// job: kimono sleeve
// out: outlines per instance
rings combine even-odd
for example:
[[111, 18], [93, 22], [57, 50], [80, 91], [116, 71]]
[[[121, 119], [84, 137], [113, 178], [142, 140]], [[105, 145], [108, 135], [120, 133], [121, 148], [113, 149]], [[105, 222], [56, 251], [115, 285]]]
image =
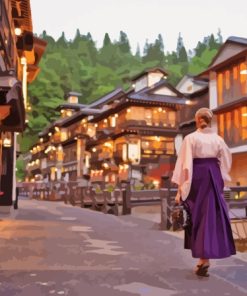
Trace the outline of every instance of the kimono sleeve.
[[226, 144], [224, 140], [221, 137], [220, 139], [220, 143], [219, 154], [218, 158], [220, 163], [220, 167], [223, 180], [227, 181], [231, 181], [231, 177], [230, 177], [229, 173], [231, 169], [232, 161], [232, 156], [229, 148]]
[[190, 137], [186, 136], [184, 139], [180, 149], [178, 155], [175, 167], [171, 181], [176, 184], [180, 186], [182, 186], [191, 181], [192, 171], [193, 156], [192, 153], [192, 143]]

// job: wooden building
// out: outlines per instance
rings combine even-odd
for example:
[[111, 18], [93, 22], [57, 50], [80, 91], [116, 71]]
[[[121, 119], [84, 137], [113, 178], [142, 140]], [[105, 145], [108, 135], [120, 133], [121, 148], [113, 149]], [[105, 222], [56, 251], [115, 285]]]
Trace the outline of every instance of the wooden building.
[[239, 184], [242, 185], [247, 185], [246, 169], [247, 171], [247, 39], [236, 37], [229, 37], [221, 47], [207, 70], [200, 74], [199, 77], [209, 79], [209, 90], [210, 98], [209, 103], [211, 108], [217, 116], [214, 125], [218, 132], [225, 140], [230, 147], [233, 155], [233, 164], [231, 173], [233, 185]]
[[38, 38], [33, 36], [32, 21], [30, 5], [30, 0], [1, 0], [0, 3], [0, 92], [0, 197], [0, 206], [8, 206], [12, 205], [12, 200], [15, 199], [15, 170], [16, 148], [16, 132], [22, 132], [25, 127], [25, 110], [28, 106], [27, 97], [27, 84], [34, 80], [39, 71], [38, 64], [46, 46], [46, 42]]
[[133, 88], [125, 93], [122, 89], [117, 89], [86, 106], [78, 104], [78, 94], [70, 93], [67, 102], [60, 106], [61, 118], [54, 122], [40, 134], [40, 142], [32, 148], [33, 156], [28, 166], [28, 177], [32, 179], [39, 178], [49, 181], [61, 180], [72, 181], [82, 181], [90, 177], [92, 183], [115, 185], [124, 180], [131, 180], [134, 187], [142, 186], [159, 187], [160, 177], [173, 169], [175, 161], [175, 138], [179, 132], [178, 127], [181, 108], [186, 105], [187, 101], [181, 93], [166, 81], [167, 74], [163, 69], [156, 68], [145, 71], [133, 78]]
[[195, 119], [194, 117], [196, 112], [199, 108], [205, 107], [209, 108], [209, 83], [207, 78], [201, 78], [189, 75], [185, 75], [181, 80], [176, 87], [177, 90], [184, 94], [188, 101], [188, 104], [181, 109], [181, 114], [180, 119], [179, 128], [183, 136], [184, 136], [196, 130]]

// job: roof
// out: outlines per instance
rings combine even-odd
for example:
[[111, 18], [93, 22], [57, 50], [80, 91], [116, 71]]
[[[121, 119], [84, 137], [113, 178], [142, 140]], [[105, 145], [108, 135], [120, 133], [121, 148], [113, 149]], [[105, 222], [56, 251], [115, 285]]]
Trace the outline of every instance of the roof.
[[238, 107], [245, 106], [247, 105], [247, 97], [245, 96], [246, 97], [241, 97], [240, 99], [232, 101], [228, 103], [221, 105], [218, 107], [212, 110], [214, 112], [212, 113], [218, 114], [227, 112], [233, 109]]
[[71, 116], [63, 119], [63, 120], [57, 125], [61, 127], [63, 126], [67, 126], [76, 122], [89, 115], [95, 115], [100, 114], [104, 111], [97, 109], [87, 108], [83, 108], [85, 109], [82, 109]]
[[[206, 74], [208, 74], [209, 71], [213, 69], [217, 69], [222, 67], [227, 64], [232, 60], [239, 58], [247, 53], [247, 38], [232, 36], [231, 36], [225, 41], [224, 45], [223, 43], [215, 56], [212, 60], [207, 69], [197, 75], [197, 77], [200, 77]], [[231, 56], [231, 58], [225, 60], [219, 63], [220, 64], [213, 65], [214, 63], [221, 54], [228, 43], [236, 43], [244, 46], [242, 51], [240, 50], [236, 53]]]
[[183, 97], [183, 94], [172, 85], [166, 80], [161, 79], [161, 80], [150, 88], [149, 89], [149, 93], [153, 91], [154, 90], [156, 90], [164, 86], [171, 90], [173, 92], [177, 94], [177, 96], [182, 97]]
[[195, 119], [193, 119], [186, 121], [182, 122], [179, 124], [179, 128], [181, 129], [185, 127], [189, 127], [195, 125]]
[[62, 103], [64, 104], [60, 104], [56, 109], [56, 110], [69, 109], [76, 110], [78, 111], [82, 109], [83, 108], [87, 107], [88, 105], [83, 104], [67, 103]]
[[227, 38], [226, 42], [229, 41], [229, 42], [233, 42], [242, 44], [247, 45], [247, 38], [239, 37], [235, 36], [231, 36]]
[[186, 80], [187, 79], [191, 79], [193, 83], [199, 85], [204, 86], [208, 86], [208, 79], [203, 78], [195, 76], [196, 75], [193, 75], [187, 74], [183, 76], [181, 80], [180, 80], [176, 86], [176, 88], [180, 88]]
[[209, 86], [207, 86], [209, 85], [205, 86], [197, 91], [194, 92], [189, 94], [186, 94], [190, 99], [197, 98], [209, 92]]
[[82, 94], [78, 92], [76, 92], [72, 91], [68, 93], [67, 96], [82, 96]]
[[113, 91], [107, 94], [99, 99], [96, 100], [89, 104], [88, 107], [90, 108], [94, 107], [93, 108], [101, 107], [103, 105], [111, 102], [118, 98], [119, 98], [124, 95], [124, 90], [123, 92], [122, 88], [118, 88]]
[[51, 130], [56, 126], [58, 126], [63, 119], [61, 118], [59, 118], [59, 119], [51, 123], [41, 131], [38, 135], [40, 138], [45, 136], [48, 135], [48, 134], [50, 131]]
[[153, 68], [147, 69], [131, 78], [131, 81], [135, 81], [143, 76], [147, 75], [148, 73], [152, 73], [159, 72], [163, 74], [165, 76], [169, 75], [168, 74], [164, 69], [157, 67]]
[[231, 36], [228, 38], [227, 39], [224, 44], [223, 43], [215, 56], [212, 60], [210, 64], [209, 65], [210, 68], [219, 56], [225, 47], [228, 43], [236, 43], [247, 46], [247, 39], [245, 38], [233, 36]]
[[166, 95], [166, 96], [163, 95], [151, 94], [140, 93], [136, 94], [129, 95], [129, 98], [136, 101], [139, 100], [140, 102], [143, 101], [157, 103], [164, 103], [176, 105], [178, 104], [181, 105], [186, 105], [186, 99], [182, 97], [180, 98]]
[[[138, 92], [133, 91], [128, 94], [128, 98], [138, 100], [155, 102], [160, 103], [179, 104], [183, 105], [186, 104], [186, 99], [182, 93], [181, 93], [169, 83], [165, 80], [162, 79], [151, 87], [147, 87], [143, 89]], [[173, 96], [157, 94], [153, 94], [153, 92], [162, 87], [166, 87], [176, 94], [178, 96]]]

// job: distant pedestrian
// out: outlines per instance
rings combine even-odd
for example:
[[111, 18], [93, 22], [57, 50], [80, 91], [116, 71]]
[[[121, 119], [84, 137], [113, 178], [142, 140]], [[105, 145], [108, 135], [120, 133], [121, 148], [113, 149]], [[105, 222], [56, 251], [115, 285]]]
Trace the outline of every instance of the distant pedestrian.
[[232, 159], [230, 151], [224, 141], [211, 127], [211, 122], [213, 115], [212, 111], [207, 108], [200, 108], [195, 115], [197, 130], [185, 137], [179, 152], [174, 172], [173, 173], [172, 182], [178, 184], [178, 193], [176, 197], [176, 203], [181, 203], [188, 212], [191, 224], [185, 232], [185, 238], [184, 245], [185, 249], [191, 249], [193, 258], [200, 258], [195, 269], [195, 273], [200, 276], [209, 276], [208, 271], [210, 264], [209, 259], [216, 259], [228, 257], [236, 253], [227, 206], [223, 196], [224, 181], [230, 181], [229, 171], [231, 167]]

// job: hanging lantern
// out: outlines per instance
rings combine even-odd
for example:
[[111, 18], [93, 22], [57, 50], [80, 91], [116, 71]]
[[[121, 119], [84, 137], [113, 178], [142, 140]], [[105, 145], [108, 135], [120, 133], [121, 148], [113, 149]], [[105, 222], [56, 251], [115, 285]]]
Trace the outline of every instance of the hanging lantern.
[[3, 146], [7, 148], [11, 147], [12, 145], [11, 133], [9, 132], [7, 132], [3, 134]]

